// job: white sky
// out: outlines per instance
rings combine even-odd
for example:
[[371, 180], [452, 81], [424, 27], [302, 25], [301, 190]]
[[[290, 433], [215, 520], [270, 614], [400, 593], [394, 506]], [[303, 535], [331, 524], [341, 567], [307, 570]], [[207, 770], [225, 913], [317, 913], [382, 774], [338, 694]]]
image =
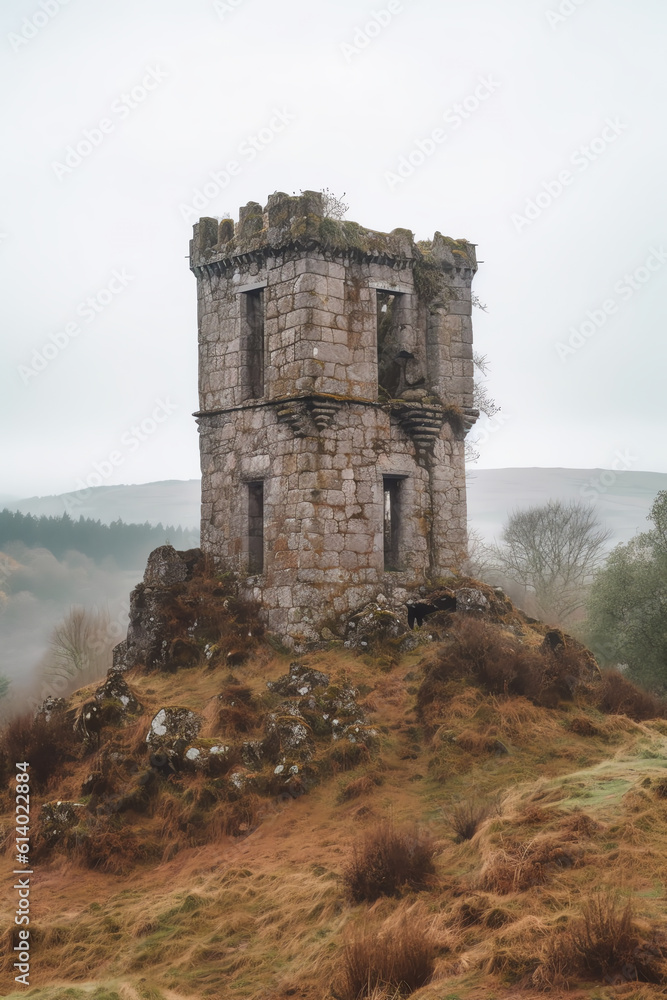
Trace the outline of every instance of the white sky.
[[[4, 136], [0, 253], [4, 313], [0, 391], [3, 421], [0, 494], [20, 496], [71, 491], [98, 469], [105, 485], [197, 476], [195, 283], [185, 260], [192, 228], [181, 207], [232, 159], [242, 169], [200, 214], [237, 217], [239, 206], [275, 191], [330, 188], [350, 202], [349, 218], [381, 231], [405, 226], [426, 239], [436, 230], [477, 243], [481, 266], [474, 287], [489, 313], [475, 312], [476, 346], [491, 362], [490, 392], [502, 406], [503, 422], [484, 435], [480, 466], [610, 467], [620, 451], [628, 468], [667, 471], [664, 326], [667, 256], [650, 258], [655, 271], [638, 270], [634, 291], [623, 280], [666, 244], [664, 47], [667, 9], [661, 0], [458, 0], [392, 0], [393, 17], [361, 51], [342, 50], [389, 0], [218, 0], [95, 0], [41, 1], [4, 0], [0, 14], [1, 87]], [[391, 185], [385, 176], [438, 127], [447, 138], [404, 183]], [[561, 359], [555, 348], [609, 299], [615, 310], [582, 346]], [[79, 165], [59, 178], [53, 166], [106, 117], [110, 129]], [[252, 161], [239, 150], [244, 140], [268, 126], [276, 110], [294, 118]], [[106, 290], [115, 270], [130, 277], [91, 323], [77, 311], [81, 302]], [[25, 375], [44, 345], [74, 322], [80, 332], [36, 374]], [[166, 401], [170, 414], [140, 441], [131, 428], [150, 418], [158, 400]], [[154, 88], [137, 107], [122, 109], [123, 95], [139, 85], [150, 68]], [[528, 225], [514, 219], [540, 192], [543, 207]], [[571, 182], [553, 199], [545, 192], [563, 169]], [[465, 122], [446, 112], [467, 99], [472, 111]], [[481, 78], [492, 82], [483, 101], [472, 99]], [[594, 142], [587, 165], [578, 149]]]

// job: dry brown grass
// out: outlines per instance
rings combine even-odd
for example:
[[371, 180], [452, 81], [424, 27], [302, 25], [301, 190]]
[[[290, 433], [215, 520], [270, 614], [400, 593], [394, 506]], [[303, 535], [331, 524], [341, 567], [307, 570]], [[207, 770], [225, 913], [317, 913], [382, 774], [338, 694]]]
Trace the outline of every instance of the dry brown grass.
[[9, 722], [0, 739], [0, 745], [2, 752], [12, 769], [15, 763], [24, 761], [30, 763], [30, 779], [38, 786], [44, 787], [50, 777], [60, 770], [64, 762], [77, 759], [80, 742], [76, 740], [70, 716], [65, 713], [54, 713], [48, 723], [43, 715], [39, 715], [35, 718], [29, 714], [16, 718]]
[[667, 777], [664, 777], [657, 780], [653, 786], [653, 790], [656, 796], [661, 799], [667, 799]]
[[549, 836], [536, 838], [524, 844], [510, 845], [492, 853], [481, 869], [479, 882], [482, 889], [504, 895], [515, 892], [520, 892], [546, 883], [557, 871], [574, 867], [579, 862], [580, 854], [575, 845], [565, 843], [559, 838]]
[[204, 573], [193, 576], [191, 580], [172, 588], [171, 598], [167, 610], [170, 631], [174, 640], [183, 639], [189, 642], [192, 637], [198, 645], [207, 644], [214, 649], [211, 666], [243, 662], [256, 647], [263, 634], [258, 605], [239, 596], [233, 579], [216, 574], [212, 566], [208, 566]]
[[596, 693], [596, 704], [599, 709], [608, 714], [625, 715], [636, 721], [641, 721], [658, 718], [665, 718], [667, 714], [667, 704], [664, 699], [645, 691], [638, 687], [622, 674], [617, 671], [611, 670], [604, 672], [601, 684]]
[[342, 960], [342, 971], [336, 991], [343, 1000], [360, 1000], [367, 998], [408, 995], [423, 986], [431, 979], [435, 967], [436, 947], [428, 932], [428, 928], [424, 921], [405, 915], [400, 923], [389, 929], [367, 931], [349, 941], [344, 950]]
[[339, 802], [347, 802], [370, 793], [383, 784], [384, 779], [383, 776], [375, 772], [371, 772], [360, 776], [347, 783], [341, 790], [338, 797]]
[[442, 809], [443, 817], [446, 823], [455, 834], [457, 841], [471, 840], [483, 822], [491, 815], [499, 809], [497, 800], [478, 799], [473, 797], [447, 806]]
[[364, 835], [352, 848], [352, 857], [344, 873], [344, 883], [355, 902], [366, 901], [372, 902], [383, 896], [397, 896], [406, 887], [415, 890], [427, 889], [435, 884], [435, 871], [434, 858], [437, 847], [428, 835], [420, 833], [416, 827], [395, 828], [392, 822], [385, 821]]
[[466, 678], [478, 684], [489, 694], [524, 696], [537, 704], [552, 708], [561, 700], [570, 700], [577, 685], [590, 677], [590, 658], [586, 651], [570, 647], [554, 652], [522, 642], [516, 635], [502, 630], [496, 625], [478, 618], [464, 618], [456, 620], [451, 639], [443, 648], [438, 658], [427, 672], [418, 694], [418, 706], [423, 716], [429, 704], [442, 698], [444, 685], [456, 678]]
[[[575, 643], [553, 650], [535, 644], [481, 618], [459, 618], [455, 617], [449, 640], [424, 659], [425, 673], [418, 692], [417, 707], [420, 718], [432, 731], [444, 706], [455, 696], [461, 697], [461, 682], [477, 686], [488, 694], [505, 697], [524, 697], [537, 706], [556, 709], [562, 702], [578, 701], [595, 707], [606, 714], [625, 715], [636, 721], [667, 717], [667, 701], [641, 689], [617, 671], [607, 671], [600, 680], [594, 676], [591, 655], [585, 648]], [[568, 722], [568, 729], [577, 735], [594, 737], [600, 734], [602, 728], [584, 715], [577, 715]], [[484, 746], [480, 743], [472, 749], [479, 752]]]
[[[657, 921], [661, 911], [667, 832], [665, 806], [659, 795], [660, 757], [667, 729], [656, 723], [636, 724], [623, 715], [604, 718], [581, 703], [575, 710], [543, 709], [521, 696], [490, 695], [468, 677], [446, 681], [448, 694], [432, 715], [443, 728], [441, 737], [406, 760], [406, 741], [420, 731], [410, 718], [414, 692], [405, 691], [405, 674], [418, 670], [419, 652], [388, 674], [382, 671], [375, 724], [383, 734], [378, 758], [342, 740], [318, 745], [311, 766], [322, 784], [308, 784], [308, 794], [288, 803], [247, 793], [237, 798], [227, 779], [188, 769], [168, 780], [160, 776], [146, 812], [93, 818], [96, 840], [69, 852], [54, 852], [40, 864], [35, 1000], [86, 1000], [83, 994], [66, 998], [58, 984], [65, 982], [108, 1000], [137, 1000], [148, 982], [164, 996], [209, 1000], [213, 997], [324, 1000], [340, 970], [344, 946], [368, 935], [371, 945], [356, 966], [364, 1000], [395, 1000], [394, 970], [373, 962], [380, 941], [397, 942], [408, 902], [407, 927], [419, 926], [435, 943], [432, 978], [416, 994], [426, 1000], [480, 1000], [489, 995], [536, 996], [547, 944], [566, 933], [574, 899], [586, 899], [603, 884], [641, 895], [641, 911]], [[184, 674], [141, 674], [136, 677], [137, 694], [147, 713], [138, 723], [105, 730], [101, 753], [70, 761], [49, 786], [49, 798], [76, 799], [87, 773], [99, 770], [111, 793], [121, 794], [148, 765], [144, 740], [151, 718], [162, 705], [181, 704], [205, 716], [201, 740], [214, 736], [220, 691], [238, 685], [247, 691], [227, 693], [236, 703], [264, 705], [266, 679], [286, 673], [287, 658], [252, 656], [234, 675], [203, 663]], [[352, 829], [360, 833], [391, 814], [399, 831], [414, 818], [435, 824], [440, 878], [425, 884], [429, 891], [416, 896], [405, 881], [395, 894], [352, 906], [339, 877], [349, 855]], [[483, 823], [473, 841], [452, 842], [438, 816], [441, 803], [474, 797], [500, 796], [503, 810]], [[353, 686], [373, 691], [381, 668], [343, 651], [313, 653], [309, 665], [335, 676], [344, 670]], [[600, 734], [577, 733], [566, 727], [572, 717], [590, 717]], [[639, 917], [636, 921], [641, 947], [661, 948]], [[268, 767], [249, 778], [248, 788], [264, 788], [273, 771]], [[505, 742], [511, 753], [494, 757], [485, 749], [494, 738]], [[131, 857], [132, 838], [126, 832], [157, 855]], [[475, 754], [449, 738], [474, 733]], [[481, 890], [481, 873], [508, 886]], [[639, 983], [631, 1000], [650, 1000]], [[449, 766], [459, 755], [468, 772]], [[443, 654], [433, 645], [427, 652], [434, 660]], [[571, 855], [574, 864], [555, 853], [557, 847]], [[362, 763], [363, 771], [340, 772]], [[579, 801], [586, 812], [571, 811]]]
[[537, 980], [548, 986], [570, 982], [577, 979], [595, 979], [614, 984], [631, 981], [662, 983], [667, 982], [667, 948], [654, 937], [650, 942], [643, 939], [635, 918], [632, 902], [621, 903], [615, 894], [599, 894], [584, 905], [581, 916], [570, 923], [565, 930], [548, 944], [545, 958], [537, 974]]

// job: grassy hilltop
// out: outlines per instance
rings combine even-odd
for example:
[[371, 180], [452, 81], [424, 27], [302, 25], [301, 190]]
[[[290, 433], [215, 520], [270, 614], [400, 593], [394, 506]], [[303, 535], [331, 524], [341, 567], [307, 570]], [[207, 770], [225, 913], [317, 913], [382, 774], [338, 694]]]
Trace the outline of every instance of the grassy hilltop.
[[[199, 1000], [207, 997], [316, 1000], [394, 997], [412, 987], [414, 1000], [464, 1000], [545, 995], [605, 998], [667, 995], [667, 940], [663, 934], [667, 871], [667, 727], [664, 706], [615, 675], [600, 678], [586, 651], [527, 619], [487, 588], [490, 613], [438, 612], [413, 634], [389, 637], [383, 611], [375, 609], [376, 637], [354, 650], [337, 641], [297, 659], [248, 634], [246, 611], [213, 588], [172, 587], [173, 665], [168, 671], [135, 667], [99, 694], [99, 722], [83, 724], [97, 685], [82, 690], [35, 720], [18, 721], [3, 735], [3, 884], [13, 882], [13, 764], [17, 753], [32, 763], [33, 858], [30, 989], [14, 984], [9, 951], [0, 972], [3, 996], [47, 1000]], [[5, 944], [12, 945], [14, 898], [9, 890], [2, 895]], [[218, 594], [214, 634], [201, 613]], [[162, 708], [182, 709], [172, 726], [156, 717]], [[127, 688], [135, 702], [121, 703]]]

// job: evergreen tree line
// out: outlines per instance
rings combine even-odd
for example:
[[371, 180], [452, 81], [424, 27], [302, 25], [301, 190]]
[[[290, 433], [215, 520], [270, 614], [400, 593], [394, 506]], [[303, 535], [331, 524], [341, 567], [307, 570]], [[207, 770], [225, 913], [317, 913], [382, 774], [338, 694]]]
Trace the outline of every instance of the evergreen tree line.
[[132, 569], [141, 567], [148, 553], [153, 549], [168, 542], [178, 549], [189, 549], [199, 545], [199, 533], [195, 530], [172, 526], [127, 523], [119, 519], [109, 524], [81, 516], [76, 520], [66, 513], [60, 516], [36, 516], [4, 509], [0, 514], [0, 549], [5, 549], [11, 542], [20, 542], [31, 548], [40, 547], [46, 548], [57, 558], [62, 558], [67, 551], [75, 550], [96, 561], [112, 556], [119, 568]]

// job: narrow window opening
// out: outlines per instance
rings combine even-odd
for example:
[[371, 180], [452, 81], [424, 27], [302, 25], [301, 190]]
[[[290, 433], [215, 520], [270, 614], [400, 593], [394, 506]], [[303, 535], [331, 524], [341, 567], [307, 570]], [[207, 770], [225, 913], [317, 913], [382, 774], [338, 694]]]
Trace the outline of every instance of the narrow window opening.
[[244, 383], [246, 391], [246, 398], [261, 398], [264, 394], [264, 289], [261, 288], [242, 293], [245, 355], [244, 363], [245, 373]]
[[400, 479], [396, 477], [383, 477], [384, 550], [384, 571], [394, 571], [400, 569], [400, 552], [399, 548], [400, 528]]
[[400, 305], [399, 300], [402, 294], [383, 290], [377, 290], [377, 345], [378, 383], [380, 394], [385, 393], [391, 397], [395, 397], [399, 387], [401, 376], [401, 367], [397, 360], [400, 348], [399, 340], [400, 326], [398, 320]]
[[253, 482], [248, 484], [248, 570], [250, 575], [262, 574], [264, 567], [264, 482]]

